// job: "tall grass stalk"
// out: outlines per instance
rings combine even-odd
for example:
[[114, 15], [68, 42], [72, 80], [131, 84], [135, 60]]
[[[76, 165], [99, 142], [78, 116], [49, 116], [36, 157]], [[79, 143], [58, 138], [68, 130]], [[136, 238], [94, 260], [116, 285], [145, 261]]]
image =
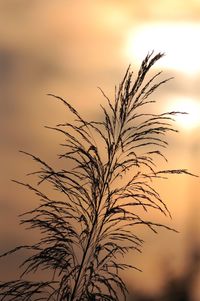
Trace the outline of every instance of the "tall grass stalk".
[[[40, 199], [39, 205], [34, 209], [21, 215], [21, 224], [27, 225], [31, 229], [35, 228], [40, 230], [41, 238], [36, 244], [17, 247], [5, 253], [1, 257], [23, 249], [32, 250], [33, 254], [21, 264], [23, 271], [18, 281], [0, 282], [0, 300], [11, 300], [26, 301], [30, 300], [67, 301], [99, 300], [116, 301], [126, 299], [127, 289], [119, 272], [128, 268], [138, 268], [121, 262], [121, 257], [133, 250], [141, 252], [143, 241], [138, 232], [137, 225], [143, 225], [156, 233], [158, 227], [171, 228], [145, 219], [137, 208], [147, 211], [153, 209], [170, 216], [170, 212], [158, 193], [153, 187], [154, 179], [165, 178], [167, 174], [189, 174], [186, 169], [170, 170], [159, 170], [156, 165], [157, 155], [167, 160], [162, 152], [167, 146], [165, 134], [169, 132], [176, 132], [172, 125], [175, 116], [178, 112], [167, 112], [159, 114], [149, 113], [149, 105], [154, 105], [149, 96], [160, 86], [166, 83], [169, 79], [156, 82], [161, 72], [147, 80], [146, 76], [150, 69], [163, 55], [159, 53], [155, 55], [152, 53], [145, 56], [135, 80], [129, 67], [115, 94], [115, 98], [113, 102], [102, 92], [108, 102], [106, 107], [101, 106], [103, 117], [102, 121], [85, 121], [73, 106], [61, 97], [48, 94], [63, 103], [66, 108], [73, 114], [75, 119], [73, 123], [59, 124], [51, 129], [65, 135], [64, 152], [58, 157], [70, 163], [72, 168], [68, 170], [64, 168], [58, 171], [36, 156], [23, 151], [23, 153], [33, 158], [41, 167], [39, 171], [35, 172], [39, 180], [38, 185], [47, 182], [60, 193], [59, 198], [55, 199], [28, 183], [16, 182], [33, 191]], [[48, 281], [35, 281], [23, 280], [26, 275], [46, 268], [52, 276]]]

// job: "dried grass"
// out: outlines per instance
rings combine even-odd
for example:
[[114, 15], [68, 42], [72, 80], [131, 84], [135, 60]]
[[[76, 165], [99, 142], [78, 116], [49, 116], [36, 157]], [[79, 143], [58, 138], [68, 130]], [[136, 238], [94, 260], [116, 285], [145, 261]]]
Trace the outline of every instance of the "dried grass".
[[[152, 53], [147, 55], [142, 63], [136, 78], [132, 83], [133, 75], [129, 67], [115, 94], [114, 103], [102, 92], [107, 101], [108, 107], [101, 106], [105, 119], [101, 121], [85, 121], [69, 102], [58, 96], [48, 94], [62, 102], [65, 106], [76, 117], [74, 123], [60, 124], [50, 129], [63, 133], [66, 140], [64, 144], [65, 152], [59, 156], [63, 160], [72, 161], [74, 167], [70, 170], [63, 170], [57, 171], [40, 158], [26, 152], [22, 153], [32, 157], [42, 167], [36, 174], [39, 180], [38, 186], [47, 181], [55, 189], [60, 192], [60, 199], [54, 199], [27, 183], [16, 182], [33, 191], [40, 199], [39, 206], [29, 212], [24, 213], [21, 217], [21, 224], [28, 225], [29, 229], [38, 228], [42, 234], [39, 242], [29, 246], [20, 246], [1, 256], [5, 256], [21, 249], [30, 249], [35, 253], [26, 259], [22, 264], [23, 271], [19, 280], [0, 283], [0, 300], [15, 300], [26, 301], [30, 300], [69, 301], [98, 300], [119, 301], [122, 297], [126, 299], [127, 288], [120, 275], [119, 271], [129, 268], [138, 268], [120, 262], [120, 257], [132, 250], [140, 252], [143, 242], [142, 238], [136, 234], [135, 226], [141, 224], [156, 232], [158, 227], [171, 228], [146, 220], [136, 213], [135, 208], [140, 207], [145, 211], [151, 208], [170, 216], [170, 212], [158, 193], [153, 187], [153, 179], [158, 178], [163, 178], [168, 174], [191, 174], [186, 170], [157, 170], [156, 163], [156, 155], [166, 159], [162, 151], [168, 145], [164, 134], [177, 131], [172, 127], [173, 117], [179, 112], [170, 112], [159, 114], [150, 114], [146, 108], [147, 104], [154, 103], [149, 97], [157, 88], [168, 81], [168, 79], [155, 83], [161, 72], [159, 72], [146, 82], [146, 76], [150, 69], [163, 55], [159, 53], [155, 55]], [[35, 273], [41, 269], [48, 269], [52, 277], [52, 281], [42, 282], [34, 282], [22, 280], [29, 273]], [[124, 179], [123, 184], [119, 185], [121, 179]], [[98, 137], [98, 144], [93, 138]]]

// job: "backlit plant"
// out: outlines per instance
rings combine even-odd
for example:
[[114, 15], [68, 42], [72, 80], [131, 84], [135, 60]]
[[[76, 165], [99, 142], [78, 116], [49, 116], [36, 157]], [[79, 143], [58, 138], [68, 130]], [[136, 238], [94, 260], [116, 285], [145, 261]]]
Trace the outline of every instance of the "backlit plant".
[[[121, 262], [121, 256], [132, 250], [141, 252], [143, 241], [136, 226], [140, 224], [156, 232], [158, 227], [168, 227], [145, 219], [139, 208], [145, 211], [151, 208], [170, 216], [169, 210], [153, 186], [154, 179], [162, 178], [169, 174], [189, 173], [185, 169], [173, 170], [157, 170], [156, 162], [159, 156], [166, 159], [162, 151], [168, 145], [164, 135], [169, 132], [176, 132], [172, 125], [173, 118], [178, 112], [168, 112], [157, 114], [149, 112], [149, 106], [155, 106], [149, 96], [161, 85], [166, 83], [169, 79], [156, 82], [160, 72], [147, 80], [146, 76], [150, 69], [163, 55], [159, 53], [155, 55], [151, 53], [146, 56], [135, 79], [129, 67], [115, 94], [113, 102], [102, 92], [107, 101], [107, 107], [101, 106], [103, 117], [101, 121], [87, 121], [65, 100], [60, 97], [50, 94], [58, 100], [74, 115], [75, 119], [73, 123], [60, 124], [52, 129], [63, 134], [65, 138], [63, 153], [59, 156], [63, 160], [63, 166], [72, 166], [69, 170], [64, 168], [60, 170], [56, 170], [37, 156], [24, 152], [23, 153], [31, 157], [41, 166], [40, 170], [34, 173], [39, 179], [38, 185], [47, 182], [61, 194], [56, 199], [30, 184], [18, 182], [34, 192], [40, 199], [38, 206], [31, 211], [21, 215], [21, 223], [27, 225], [30, 229], [35, 228], [41, 232], [41, 236], [38, 242], [32, 245], [17, 247], [1, 256], [7, 255], [22, 249], [32, 250], [33, 254], [26, 259], [22, 264], [23, 271], [18, 281], [0, 282], [0, 300], [34, 301], [39, 300], [59, 301], [108, 300], [118, 301], [126, 298], [127, 288], [120, 275], [120, 271], [128, 268], [136, 268]], [[26, 274], [38, 272], [42, 269], [48, 269], [50, 277], [48, 281], [33, 281], [25, 280]]]

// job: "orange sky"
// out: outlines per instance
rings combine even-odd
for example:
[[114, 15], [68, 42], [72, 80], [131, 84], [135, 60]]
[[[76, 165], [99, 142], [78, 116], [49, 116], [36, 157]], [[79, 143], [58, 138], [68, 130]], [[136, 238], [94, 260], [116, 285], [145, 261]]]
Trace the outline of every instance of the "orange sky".
[[[52, 1], [0, 0], [0, 99], [1, 103], [0, 122], [1, 143], [0, 202], [0, 250], [14, 246], [28, 235], [21, 226], [20, 234], [16, 236], [16, 229], [18, 222], [17, 215], [33, 205], [33, 201], [29, 193], [24, 192], [10, 182], [11, 178], [20, 179], [33, 168], [31, 162], [20, 155], [17, 150], [23, 149], [40, 155], [54, 163], [61, 137], [56, 137], [43, 128], [43, 125], [52, 125], [65, 120], [67, 115], [62, 106], [46, 97], [46, 93], [54, 93], [66, 98], [86, 116], [93, 119], [99, 113], [99, 104], [104, 101], [97, 88], [99, 85], [110, 96], [114, 96], [114, 86], [120, 81], [129, 63], [136, 69], [144, 53], [149, 50], [164, 51], [166, 55], [157, 67], [163, 69], [163, 77], [176, 77], [153, 96], [159, 100], [158, 110], [167, 110], [172, 108], [191, 111], [191, 120], [178, 120], [177, 126], [182, 133], [170, 137], [170, 147], [168, 153], [170, 167], [190, 169], [193, 173], [200, 174], [200, 118], [197, 113], [200, 105], [200, 63], [198, 55], [200, 48], [200, 0], [155, 0], [93, 1], [86, 0], [68, 1], [64, 0]], [[171, 224], [181, 230], [181, 235], [167, 234], [167, 245], [174, 245], [167, 251], [163, 236], [147, 236], [143, 258], [137, 260], [144, 270], [139, 282], [144, 278], [150, 291], [156, 288], [156, 280], [148, 276], [156, 269], [156, 263], [171, 252], [175, 266], [183, 258], [190, 230], [195, 238], [200, 232], [200, 223], [194, 227], [192, 220], [199, 219], [200, 199], [199, 179], [184, 178], [175, 177], [160, 186], [161, 193], [168, 203], [174, 218]], [[152, 264], [148, 264], [147, 256], [150, 252]], [[134, 274], [131, 278], [137, 282], [138, 276]], [[160, 257], [158, 261], [158, 248]]]

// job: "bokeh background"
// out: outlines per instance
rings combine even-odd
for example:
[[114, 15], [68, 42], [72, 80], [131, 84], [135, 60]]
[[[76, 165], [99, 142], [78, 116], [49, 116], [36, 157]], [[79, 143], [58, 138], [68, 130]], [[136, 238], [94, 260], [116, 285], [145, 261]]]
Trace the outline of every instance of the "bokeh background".
[[[53, 164], [58, 164], [56, 155], [60, 150], [59, 145], [64, 138], [45, 129], [43, 125], [53, 125], [65, 121], [68, 115], [62, 105], [46, 96], [47, 93], [54, 93], [67, 99], [87, 118], [100, 118], [99, 104], [106, 102], [97, 88], [99, 85], [110, 98], [114, 97], [114, 87], [122, 78], [128, 65], [131, 64], [135, 74], [142, 60], [148, 51], [165, 52], [165, 56], [154, 68], [154, 73], [163, 69], [162, 78], [175, 77], [154, 94], [153, 98], [157, 100], [156, 110], [162, 111], [181, 110], [190, 113], [177, 119], [176, 127], [180, 130], [180, 134], [169, 135], [169, 149], [165, 153], [169, 160], [167, 168], [185, 168], [200, 176], [200, 0], [194, 0], [112, 0], [55, 0], [32, 1], [22, 0], [0, 0], [0, 253], [19, 244], [23, 244], [37, 238], [35, 234], [24, 229], [19, 223], [18, 215], [37, 204], [37, 199], [30, 193], [12, 183], [10, 179], [27, 180], [24, 175], [36, 168], [31, 161], [17, 151], [22, 149], [40, 156]], [[179, 234], [162, 230], [158, 236], [145, 231], [141, 233], [146, 241], [142, 255], [130, 254], [126, 260], [143, 269], [143, 273], [128, 271], [123, 275], [130, 291], [130, 300], [134, 300], [131, 294], [136, 291], [138, 300], [153, 300], [165, 290], [175, 286], [188, 289], [192, 299], [169, 299], [173, 300], [200, 300], [200, 280], [198, 267], [200, 242], [200, 179], [186, 176], [174, 176], [158, 185], [158, 190], [172, 212], [173, 220], [161, 217], [161, 221], [179, 230]], [[24, 255], [21, 253], [1, 261], [0, 280], [7, 280], [16, 278], [17, 267]]]

